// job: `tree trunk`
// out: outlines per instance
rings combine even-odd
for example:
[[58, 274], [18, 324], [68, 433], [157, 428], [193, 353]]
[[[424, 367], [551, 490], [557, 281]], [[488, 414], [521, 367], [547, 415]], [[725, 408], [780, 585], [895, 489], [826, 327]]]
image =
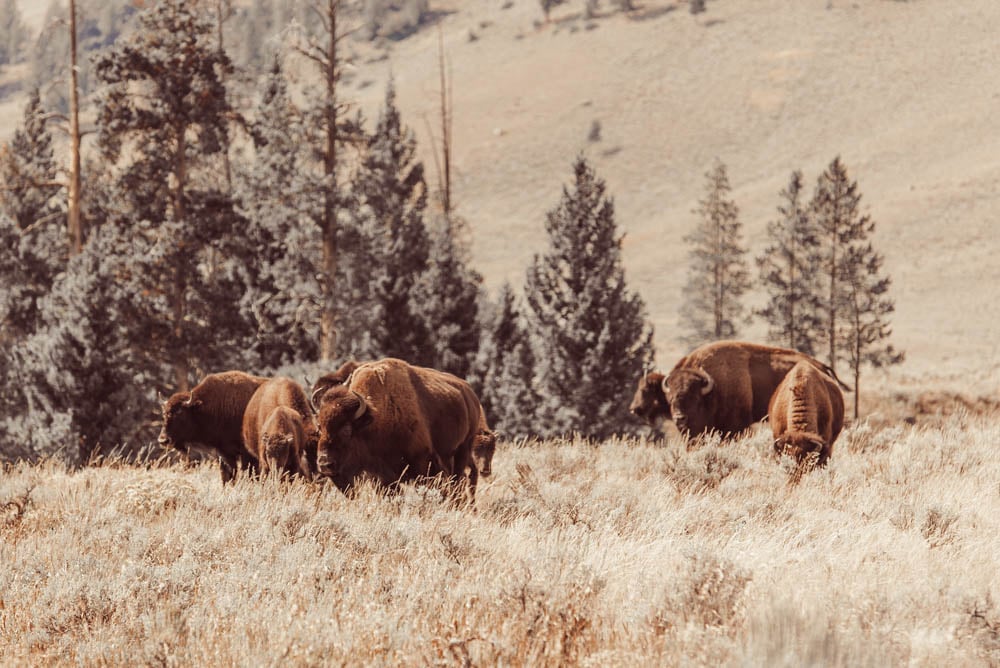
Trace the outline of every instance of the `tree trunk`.
[[71, 164], [68, 199], [68, 232], [70, 240], [70, 255], [77, 255], [82, 251], [83, 241], [83, 233], [81, 215], [81, 172], [78, 81], [77, 48], [76, 0], [70, 0], [69, 6], [70, 20], [70, 56], [71, 60], [70, 121], [70, 136]]
[[337, 339], [334, 295], [337, 265], [337, 187], [336, 178], [337, 156], [337, 102], [336, 98], [337, 70], [337, 14], [340, 0], [328, 0], [327, 5], [330, 32], [325, 72], [326, 96], [326, 145], [324, 153], [324, 172], [327, 190], [324, 195], [324, 207], [322, 225], [322, 247], [323, 257], [322, 304], [320, 353], [322, 361], [331, 361], [335, 358]]
[[[176, 391], [187, 391], [189, 387], [188, 381], [189, 369], [187, 356], [183, 354], [183, 325], [186, 314], [186, 279], [182, 272], [176, 272], [174, 276], [174, 289], [171, 298], [171, 305], [175, 342], [181, 342], [182, 345], [176, 346], [173, 360], [175, 373]], [[174, 176], [176, 183], [173, 206], [174, 210], [174, 220], [179, 221], [184, 221], [186, 216], [186, 208], [184, 200], [184, 191], [186, 183], [186, 142], [185, 138], [186, 126], [180, 123], [176, 128], [177, 138], [177, 152], [174, 158]]]

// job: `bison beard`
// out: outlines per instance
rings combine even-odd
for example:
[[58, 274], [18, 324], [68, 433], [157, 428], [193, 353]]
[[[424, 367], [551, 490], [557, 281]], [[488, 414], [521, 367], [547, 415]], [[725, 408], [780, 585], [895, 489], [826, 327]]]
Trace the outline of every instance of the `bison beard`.
[[267, 379], [236, 371], [229, 371], [208, 375], [189, 392], [175, 393], [163, 403], [163, 424], [158, 439], [160, 447], [176, 449], [187, 455], [202, 446], [219, 458], [222, 480], [224, 484], [230, 481], [241, 466], [245, 466], [255, 474], [257, 470], [257, 458], [243, 447], [242, 423], [245, 410], [252, 396]]
[[390, 358], [360, 365], [351, 376], [349, 383], [327, 388], [320, 398], [318, 464], [319, 471], [331, 477], [339, 489], [348, 490], [358, 477], [367, 476], [386, 486], [427, 476], [447, 475], [455, 483], [474, 482], [478, 474], [465, 474], [468, 468], [476, 469], [472, 459], [472, 447], [484, 422], [478, 398], [466, 382], [448, 373], [410, 365], [403, 361]]

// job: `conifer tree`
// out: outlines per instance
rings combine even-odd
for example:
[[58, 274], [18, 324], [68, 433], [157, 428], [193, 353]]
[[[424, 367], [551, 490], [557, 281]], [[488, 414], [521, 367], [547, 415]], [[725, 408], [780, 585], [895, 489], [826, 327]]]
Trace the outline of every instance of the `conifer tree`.
[[106, 225], [98, 229], [81, 254], [73, 257], [42, 304], [44, 326], [22, 347], [16, 381], [25, 394], [25, 410], [17, 437], [31, 444], [35, 454], [44, 454], [56, 443], [69, 449], [61, 454], [71, 461], [84, 464], [96, 451], [138, 446], [150, 440], [150, 407], [155, 404], [156, 371], [138, 365], [127, 327], [133, 315], [134, 282], [127, 278], [129, 257], [143, 248], [115, 226]]
[[23, 58], [22, 50], [25, 46], [29, 32], [20, 9], [16, 0], [0, 0], [0, 66], [16, 63]]
[[270, 71], [264, 79], [264, 89], [255, 119], [250, 125], [254, 146], [254, 159], [246, 162], [248, 169], [237, 174], [240, 210], [247, 220], [244, 254], [248, 289], [241, 302], [244, 313], [256, 330], [250, 349], [250, 366], [254, 368], [274, 368], [289, 363], [316, 359], [318, 355], [319, 327], [319, 241], [316, 227], [308, 224], [303, 192], [301, 144], [303, 135], [301, 115], [292, 102], [280, 59], [275, 57]]
[[543, 400], [536, 415], [546, 434], [566, 434], [574, 430], [588, 437], [603, 438], [615, 433], [632, 430], [635, 426], [628, 412], [630, 386], [652, 355], [651, 343], [652, 331], [646, 322], [643, 300], [627, 288], [621, 258], [622, 237], [617, 231], [612, 200], [607, 195], [604, 183], [582, 155], [573, 164], [574, 180], [572, 187], [564, 187], [561, 202], [545, 217], [550, 246], [543, 255], [536, 255], [526, 274], [525, 297], [529, 306], [528, 321], [538, 365], [538, 390]]
[[743, 318], [742, 296], [750, 287], [742, 229], [736, 204], [729, 197], [731, 190], [725, 165], [717, 160], [712, 170], [706, 174], [707, 182], [707, 197], [699, 202], [699, 208], [693, 211], [701, 218], [695, 231], [683, 239], [691, 246], [689, 276], [681, 309], [681, 326], [692, 333], [686, 339], [692, 344], [735, 337], [739, 331], [737, 325]]
[[351, 316], [348, 322], [342, 319], [341, 334], [353, 340], [342, 348], [344, 354], [393, 356], [418, 364], [434, 363], [434, 349], [420, 303], [423, 297], [422, 282], [429, 266], [430, 240], [424, 220], [427, 198], [423, 166], [416, 158], [416, 141], [412, 131], [404, 126], [395, 103], [395, 86], [390, 82], [383, 107], [373, 133], [369, 136], [353, 183], [352, 194], [357, 200], [357, 217], [354, 222], [354, 239], [343, 244], [350, 251], [351, 275], [365, 279], [355, 285], [351, 295], [352, 304], [342, 312]]
[[468, 376], [479, 346], [480, 335], [478, 321], [479, 294], [482, 276], [471, 267], [463, 233], [466, 222], [454, 214], [443, 214], [430, 218], [435, 225], [430, 231], [430, 245], [427, 269], [418, 288], [423, 294], [415, 304], [418, 313], [426, 324], [433, 350], [432, 366], [464, 378]]
[[768, 224], [767, 232], [770, 244], [757, 259], [761, 280], [769, 295], [769, 302], [756, 313], [765, 319], [769, 325], [768, 336], [772, 343], [804, 352], [810, 355], [814, 354], [814, 342], [820, 326], [817, 271], [819, 241], [816, 228], [802, 199], [803, 176], [801, 171], [794, 171], [785, 189], [780, 192], [783, 203], [778, 206], [779, 219]]
[[530, 339], [512, 287], [505, 281], [500, 291], [498, 303], [484, 313], [482, 319], [482, 340], [476, 359], [472, 383], [478, 394], [491, 427], [512, 438], [525, 437], [539, 430], [535, 418], [540, 401], [534, 386], [535, 361]]
[[15, 131], [11, 140], [0, 152], [0, 203], [3, 211], [12, 218], [22, 230], [43, 219], [57, 216], [61, 208], [56, 198], [63, 185], [56, 180], [58, 167], [54, 158], [52, 134], [46, 125], [47, 112], [42, 106], [39, 89], [35, 88], [29, 94], [23, 115], [22, 126]]
[[216, 47], [212, 26], [182, 0], [161, 0], [140, 13], [137, 29], [96, 62], [97, 75], [105, 83], [98, 120], [100, 146], [106, 163], [116, 166], [115, 196], [116, 224], [127, 226], [147, 244], [144, 252], [136, 258], [135, 272], [144, 280], [138, 295], [145, 296], [148, 321], [135, 323], [135, 331], [147, 330], [151, 347], [171, 365], [174, 388], [188, 388], [194, 368], [219, 368], [244, 345], [246, 332], [233, 295], [243, 293], [230, 266], [211, 256], [214, 250], [225, 256], [225, 244], [236, 236], [244, 221], [235, 215], [230, 197], [220, 189], [215, 176], [220, 170], [227, 140], [227, 118], [232, 111], [220, 76], [231, 67], [227, 56]]
[[894, 308], [893, 301], [886, 296], [891, 280], [881, 274], [882, 256], [875, 251], [871, 243], [875, 225], [870, 216], [862, 213], [860, 207], [861, 195], [856, 181], [851, 181], [845, 166], [838, 155], [818, 179], [811, 209], [821, 234], [821, 258], [818, 270], [824, 283], [821, 304], [823, 318], [822, 341], [829, 346], [828, 364], [835, 369], [838, 361], [845, 360], [850, 364], [855, 377], [854, 410], [858, 416], [860, 370], [863, 363], [878, 367], [901, 362], [904, 356], [885, 341], [891, 333], [887, 318]]

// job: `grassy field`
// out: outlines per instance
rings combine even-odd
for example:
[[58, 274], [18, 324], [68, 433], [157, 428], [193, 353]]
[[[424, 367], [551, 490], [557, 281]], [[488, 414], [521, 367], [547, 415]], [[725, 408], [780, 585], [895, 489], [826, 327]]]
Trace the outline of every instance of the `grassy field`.
[[1000, 456], [1000, 417], [959, 413], [937, 425], [874, 427], [864, 422], [848, 429], [836, 445], [830, 467], [789, 484], [789, 463], [774, 460], [766, 428], [739, 442], [686, 450], [675, 441], [501, 443], [493, 479], [482, 486], [474, 510], [448, 507], [435, 489], [410, 487], [390, 498], [366, 488], [352, 501], [327, 486], [241, 480], [223, 489], [214, 466], [141, 468], [111, 464], [71, 472], [57, 464], [6, 466], [0, 481], [0, 664], [77, 665], [767, 665], [996, 665], [1000, 660]]

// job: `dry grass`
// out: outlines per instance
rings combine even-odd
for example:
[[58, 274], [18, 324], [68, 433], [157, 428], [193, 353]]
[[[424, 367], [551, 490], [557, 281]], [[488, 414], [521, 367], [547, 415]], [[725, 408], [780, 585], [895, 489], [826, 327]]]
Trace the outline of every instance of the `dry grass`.
[[789, 462], [774, 461], [766, 429], [734, 445], [706, 444], [694, 450], [642, 442], [501, 444], [494, 480], [481, 487], [476, 511], [450, 508], [433, 489], [410, 488], [388, 499], [367, 488], [350, 502], [333, 489], [274, 480], [221, 486], [214, 468], [104, 466], [71, 472], [56, 464], [9, 466], [0, 477], [0, 651], [3, 664], [256, 665], [388, 664], [421, 665], [942, 665], [983, 665], [1000, 661], [1000, 588], [996, 541], [1000, 531], [1000, 421], [995, 417], [965, 418], [951, 427], [852, 427], [838, 441], [830, 467], [789, 485]]

